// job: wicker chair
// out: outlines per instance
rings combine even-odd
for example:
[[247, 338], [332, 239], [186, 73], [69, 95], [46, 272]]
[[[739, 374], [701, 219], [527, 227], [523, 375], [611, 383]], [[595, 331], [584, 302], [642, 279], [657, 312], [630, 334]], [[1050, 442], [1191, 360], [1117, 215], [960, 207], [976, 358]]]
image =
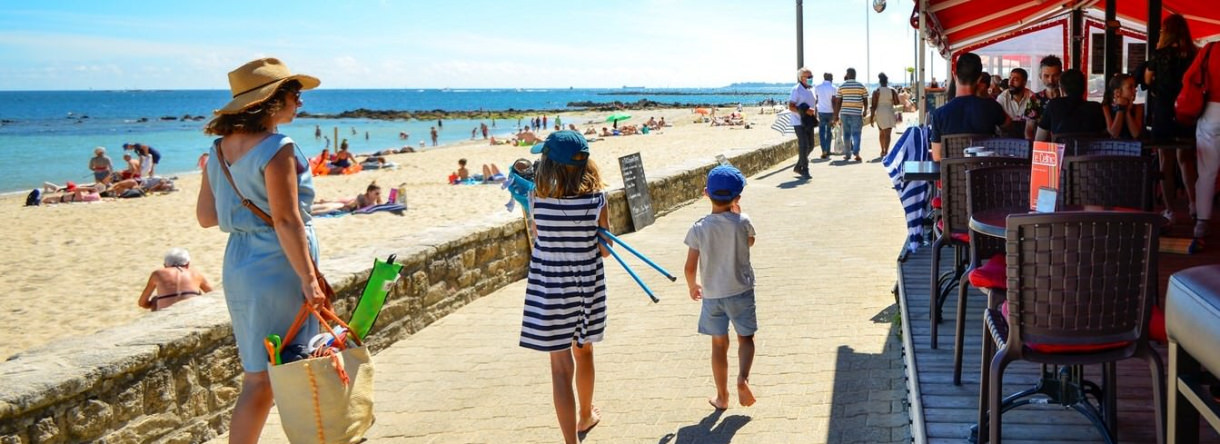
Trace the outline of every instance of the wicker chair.
[[[996, 308], [984, 312], [984, 334], [990, 338], [983, 341], [979, 413], [979, 435], [987, 422], [991, 444], [1000, 444], [1002, 412], [1031, 402], [1030, 396], [1048, 396], [1049, 402], [1072, 407], [1089, 418], [1112, 443], [1117, 430], [1117, 406], [1116, 361], [1137, 357], [1147, 361], [1151, 369], [1157, 436], [1164, 441], [1165, 378], [1160, 357], [1149, 345], [1147, 328], [1158, 287], [1156, 281], [1159, 215], [1148, 213], [1096, 212], [1011, 215], [1007, 222], [1007, 314]], [[1001, 399], [1004, 372], [1010, 363], [1019, 360], [1043, 363], [1043, 382], [1034, 388]], [[1080, 366], [1101, 364], [1104, 371], [1098, 406], [1088, 400]], [[1047, 371], [1047, 366], [1067, 366], [1060, 370]]]
[[[994, 264], [982, 269], [984, 259], [990, 262], [994, 255], [1005, 253], [1004, 239], [972, 233], [969, 246], [970, 258], [968, 272], [970, 279], [961, 280], [958, 287], [958, 304], [956, 313], [953, 384], [960, 386], [968, 299], [968, 284], [980, 288], [989, 298], [988, 308], [998, 304], [998, 299], [1003, 299], [1006, 286], [1003, 269], [994, 269], [1005, 261], [1001, 258]], [[1009, 208], [1023, 208], [1029, 205], [1031, 169], [1030, 161], [1003, 166], [994, 166], [974, 169], [967, 172], [967, 203], [969, 218], [978, 211]]]
[[943, 135], [941, 139], [942, 150], [941, 155], [941, 159], [958, 158], [965, 157], [965, 149], [974, 145], [975, 141], [985, 139], [994, 138], [993, 134], [978, 134], [965, 133], [957, 134]]
[[[938, 348], [938, 329], [944, 302], [965, 271], [966, 251], [971, 238], [968, 224], [966, 171], [976, 168], [993, 166], [1022, 165], [1029, 167], [1028, 159], [1004, 157], [965, 157], [961, 158], [946, 158], [941, 161], [941, 235], [932, 243], [933, 252], [931, 268], [932, 288], [930, 294], [931, 348]], [[940, 275], [940, 249], [945, 246], [954, 246], [954, 271]]]
[[1067, 156], [1063, 162], [1062, 189], [1061, 195], [1063, 205], [1074, 206], [1093, 205], [1151, 211], [1153, 204], [1152, 188], [1154, 183], [1152, 158], [1148, 157], [1139, 157], [1124, 155]]
[[1029, 158], [1031, 151], [1031, 144], [1028, 140], [1017, 138], [991, 138], [987, 139], [975, 139], [971, 145], [974, 146], [981, 146], [993, 152], [998, 156]]
[[1100, 133], [1063, 133], [1054, 135], [1053, 142], [1065, 145], [1065, 156], [1078, 155], [1078, 147], [1084, 145], [1093, 140], [1101, 139], [1106, 136]]
[[1142, 147], [1142, 142], [1135, 140], [1105, 139], [1093, 139], [1079, 141], [1074, 155], [1111, 155], [1134, 156], [1143, 156], [1145, 153]]

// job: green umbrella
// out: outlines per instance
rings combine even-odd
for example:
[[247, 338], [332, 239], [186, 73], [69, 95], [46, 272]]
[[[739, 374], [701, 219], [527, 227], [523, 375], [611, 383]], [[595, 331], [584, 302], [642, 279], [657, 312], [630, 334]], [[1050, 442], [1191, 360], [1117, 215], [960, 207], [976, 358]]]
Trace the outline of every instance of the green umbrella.
[[616, 122], [629, 119], [632, 117], [628, 114], [622, 113], [614, 113], [609, 116], [606, 120], [608, 122], [613, 122], [618, 123]]

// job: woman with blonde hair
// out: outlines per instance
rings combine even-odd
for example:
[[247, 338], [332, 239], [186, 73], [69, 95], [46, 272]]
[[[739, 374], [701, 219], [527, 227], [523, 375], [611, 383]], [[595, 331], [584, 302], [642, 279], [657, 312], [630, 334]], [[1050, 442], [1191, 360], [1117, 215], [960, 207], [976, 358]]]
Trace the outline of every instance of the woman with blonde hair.
[[[206, 126], [205, 133], [217, 136], [205, 167], [196, 209], [198, 221], [203, 228], [218, 227], [229, 235], [223, 266], [225, 295], [244, 376], [241, 391], [231, 417], [229, 443], [256, 443], [273, 402], [263, 339], [272, 334], [285, 334], [304, 302], [320, 306], [326, 302], [314, 269], [319, 251], [309, 212], [315, 195], [308, 160], [291, 139], [277, 132], [279, 125], [291, 123], [302, 105], [300, 91], [317, 87], [321, 81], [308, 75], [292, 74], [279, 59], [265, 58], [251, 61], [228, 74], [232, 98]], [[307, 322], [296, 336], [296, 342], [305, 343], [318, 332], [317, 322]], [[272, 224], [266, 223], [254, 210], [268, 214]], [[243, 203], [253, 204], [254, 208], [243, 207]]]

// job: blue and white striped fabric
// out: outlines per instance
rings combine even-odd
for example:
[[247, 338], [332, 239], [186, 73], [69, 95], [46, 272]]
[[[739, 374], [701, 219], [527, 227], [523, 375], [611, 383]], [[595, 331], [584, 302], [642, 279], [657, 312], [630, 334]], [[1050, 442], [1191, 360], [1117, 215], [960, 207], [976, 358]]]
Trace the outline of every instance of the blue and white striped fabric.
[[537, 232], [528, 273], [520, 346], [541, 351], [557, 351], [570, 348], [574, 340], [580, 345], [602, 340], [606, 322], [606, 287], [603, 263], [598, 246], [598, 217], [606, 202], [604, 193], [570, 198], [533, 198], [531, 212], [537, 228]]
[[777, 114], [776, 119], [771, 128], [782, 135], [786, 135], [790, 133], [796, 133], [790, 121], [792, 113], [789, 111], [784, 111]]
[[898, 195], [905, 213], [908, 230], [908, 250], [913, 252], [924, 243], [923, 221], [926, 215], [927, 201], [931, 197], [932, 185], [926, 181], [903, 182], [902, 171], [904, 161], [920, 161], [931, 160], [929, 149], [930, 145], [927, 129], [922, 126], [913, 126], [908, 128], [883, 160], [883, 164]]

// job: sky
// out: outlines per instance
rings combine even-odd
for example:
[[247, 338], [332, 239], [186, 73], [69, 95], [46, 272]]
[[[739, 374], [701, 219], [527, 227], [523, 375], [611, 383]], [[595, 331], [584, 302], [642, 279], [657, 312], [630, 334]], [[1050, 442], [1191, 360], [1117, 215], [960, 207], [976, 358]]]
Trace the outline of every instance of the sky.
[[[277, 56], [294, 71], [319, 76], [323, 88], [582, 88], [644, 86], [651, 88], [724, 86], [734, 82], [787, 82], [796, 79], [795, 0], [693, 0], [551, 1], [535, 0], [301, 1], [285, 2], [211, 0], [207, 1], [42, 1], [0, 0], [0, 90], [227, 89], [227, 72], [254, 58]], [[914, 63], [914, 31], [907, 23], [913, 5], [909, 1], [891, 0], [883, 14], [871, 11], [872, 0], [804, 0], [805, 64], [818, 74], [831, 71], [839, 81], [848, 66], [855, 67], [861, 79], [885, 71], [896, 83]], [[866, 15], [871, 43], [871, 57], [866, 57]]]

